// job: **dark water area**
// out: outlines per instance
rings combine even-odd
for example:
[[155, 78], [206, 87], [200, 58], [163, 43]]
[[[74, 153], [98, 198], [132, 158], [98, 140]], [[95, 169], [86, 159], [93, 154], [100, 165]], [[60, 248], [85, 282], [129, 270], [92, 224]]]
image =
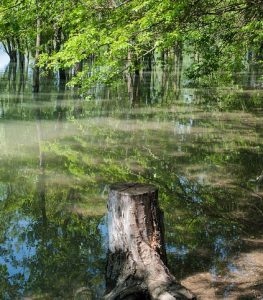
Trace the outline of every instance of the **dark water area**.
[[164, 211], [165, 221], [166, 244], [170, 268], [175, 276], [204, 299], [258, 299], [263, 293], [263, 182], [260, 178], [263, 171], [263, 87], [261, 71], [237, 74], [237, 84], [230, 87], [204, 88], [188, 88], [178, 68], [170, 70], [157, 66], [138, 77], [129, 78], [109, 88], [98, 86], [87, 95], [81, 96], [55, 79], [42, 78], [39, 94], [32, 94], [32, 71], [29, 65], [23, 75], [15, 65], [1, 65], [0, 78], [0, 299], [100, 299], [104, 291], [104, 276], [107, 246], [106, 207], [108, 188], [112, 182], [135, 181], [152, 183], [160, 188], [160, 205]]

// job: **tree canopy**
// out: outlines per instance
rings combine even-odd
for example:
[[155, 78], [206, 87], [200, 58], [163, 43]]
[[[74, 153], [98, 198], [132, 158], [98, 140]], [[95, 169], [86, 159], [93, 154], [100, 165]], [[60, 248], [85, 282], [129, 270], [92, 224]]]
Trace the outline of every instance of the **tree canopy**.
[[[38, 65], [44, 69], [61, 70], [71, 70], [71, 74], [75, 75], [71, 83], [87, 89], [94, 84], [111, 82], [113, 78], [117, 78], [125, 73], [138, 72], [148, 60], [155, 61], [159, 59], [167, 59], [170, 55], [177, 56], [183, 51], [191, 54], [191, 64], [187, 72], [188, 78], [193, 79], [211, 77], [219, 70], [228, 72], [230, 78], [233, 71], [238, 71], [246, 67], [248, 62], [262, 62], [263, 36], [263, 6], [261, 0], [180, 0], [176, 1], [170, 0], [126, 0], [122, 1], [82, 0], [67, 1], [59, 0], [52, 1], [48, 0], [41, 1], [25, 0], [21, 1], [1, 1], [0, 12], [0, 39], [11, 58], [13, 51], [24, 53], [29, 52], [34, 56], [36, 46], [41, 53]], [[41, 41], [37, 47], [35, 41], [38, 33], [36, 28], [37, 20], [41, 21], [39, 30]]]

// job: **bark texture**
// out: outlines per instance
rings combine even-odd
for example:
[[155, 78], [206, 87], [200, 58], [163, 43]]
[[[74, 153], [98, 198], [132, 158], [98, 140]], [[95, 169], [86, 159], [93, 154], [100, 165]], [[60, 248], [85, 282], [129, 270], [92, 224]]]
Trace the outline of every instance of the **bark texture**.
[[167, 267], [166, 262], [166, 256], [164, 240], [163, 221], [163, 216], [158, 204], [158, 189], [151, 185], [131, 183], [111, 185], [108, 204], [109, 253], [106, 273], [106, 293], [105, 300], [129, 300], [140, 299], [163, 300], [186, 299], [195, 299], [194, 295], [189, 291], [178, 283]]

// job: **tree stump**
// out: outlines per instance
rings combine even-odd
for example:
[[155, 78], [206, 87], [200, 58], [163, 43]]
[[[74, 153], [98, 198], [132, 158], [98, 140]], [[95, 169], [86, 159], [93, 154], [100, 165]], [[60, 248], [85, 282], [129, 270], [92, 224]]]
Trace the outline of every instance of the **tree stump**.
[[167, 267], [166, 262], [166, 256], [164, 240], [163, 216], [158, 204], [158, 189], [152, 185], [135, 183], [121, 183], [112, 185], [110, 189], [108, 204], [108, 217], [109, 245], [108, 258], [106, 272], [106, 293], [105, 300], [133, 300], [137, 299], [158, 300], [191, 299], [196, 299], [192, 293], [178, 283]]

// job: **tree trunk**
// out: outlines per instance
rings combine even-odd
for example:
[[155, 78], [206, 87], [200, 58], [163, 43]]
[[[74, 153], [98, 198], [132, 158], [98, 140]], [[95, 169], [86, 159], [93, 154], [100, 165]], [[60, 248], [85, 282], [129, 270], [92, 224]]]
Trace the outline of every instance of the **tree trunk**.
[[136, 102], [138, 104], [140, 101], [140, 77], [141, 76], [137, 75], [128, 74], [127, 80], [128, 90], [129, 97], [131, 105], [134, 106], [135, 106]]
[[[36, 29], [37, 33], [36, 38], [36, 45], [35, 56], [35, 60], [33, 74], [33, 92], [39, 92], [40, 78], [40, 69], [38, 65], [40, 52], [41, 39], [40, 32], [41, 21], [39, 16], [37, 16], [37, 20]], [[36, 5], [38, 9], [38, 1], [36, 1]]]
[[192, 293], [178, 283], [174, 277], [169, 271], [166, 265], [166, 256], [164, 240], [163, 220], [163, 216], [158, 204], [158, 189], [151, 185], [131, 183], [125, 183], [123, 184], [116, 184], [111, 186], [108, 204], [108, 216], [109, 246], [108, 259], [106, 273], [106, 290], [107, 294], [103, 299], [108, 300], [149, 299], [154, 300], [195, 299]]
[[67, 76], [66, 75], [66, 70], [62, 68], [60, 68], [59, 71], [59, 78], [60, 82], [66, 81]]
[[[54, 48], [56, 52], [59, 52], [64, 39], [62, 28], [63, 27], [58, 27], [55, 29], [54, 44]], [[66, 71], [65, 69], [60, 67], [59, 70], [59, 80], [62, 81], [66, 81], [67, 76], [66, 75]]]
[[4, 48], [6, 52], [9, 56], [10, 58], [10, 62], [12, 63], [16, 63], [17, 61], [17, 52], [15, 43], [13, 39], [8, 39], [7, 37], [6, 44], [3, 43], [4, 47]]

